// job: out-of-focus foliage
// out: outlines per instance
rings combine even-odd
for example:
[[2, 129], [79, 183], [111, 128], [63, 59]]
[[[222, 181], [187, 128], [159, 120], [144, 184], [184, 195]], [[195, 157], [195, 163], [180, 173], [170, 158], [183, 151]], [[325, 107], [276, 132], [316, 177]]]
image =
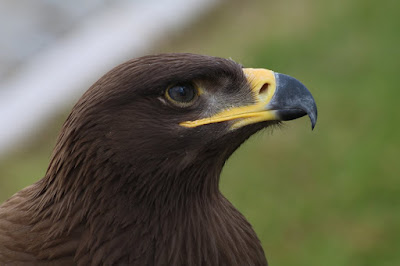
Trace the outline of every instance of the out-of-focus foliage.
[[[172, 37], [153, 52], [193, 52], [232, 58], [249, 67], [265, 67], [297, 77], [312, 91], [319, 109], [319, 119], [315, 130], [311, 133], [309, 121], [305, 118], [286, 123], [284, 127], [259, 133], [242, 146], [227, 163], [222, 176], [221, 186], [224, 193], [250, 221], [259, 235], [271, 265], [398, 265], [400, 261], [400, 165], [397, 161], [400, 149], [400, 112], [398, 108], [399, 91], [400, 48], [400, 2], [386, 0], [380, 1], [360, 0], [346, 1], [290, 0], [286, 1], [239, 1], [227, 3], [181, 34]], [[65, 115], [61, 116], [35, 143], [0, 163], [0, 200], [4, 200], [18, 190], [44, 175], [55, 137]]]

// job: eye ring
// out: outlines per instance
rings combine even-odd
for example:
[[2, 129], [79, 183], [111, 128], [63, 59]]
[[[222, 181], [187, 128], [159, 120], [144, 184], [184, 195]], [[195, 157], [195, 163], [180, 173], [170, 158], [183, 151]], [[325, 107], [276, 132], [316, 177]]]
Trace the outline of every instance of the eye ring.
[[165, 98], [172, 103], [177, 106], [182, 107], [188, 107], [192, 105], [195, 101], [199, 95], [199, 91], [198, 87], [191, 83], [178, 83], [168, 87], [165, 92]]

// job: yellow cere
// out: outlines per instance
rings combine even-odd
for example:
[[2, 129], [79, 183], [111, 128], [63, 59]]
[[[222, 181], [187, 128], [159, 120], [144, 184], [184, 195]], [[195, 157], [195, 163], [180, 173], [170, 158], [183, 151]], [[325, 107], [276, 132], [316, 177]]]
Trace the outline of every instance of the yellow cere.
[[232, 130], [242, 127], [249, 124], [265, 121], [276, 120], [277, 118], [274, 110], [266, 110], [265, 108], [272, 98], [276, 89], [276, 82], [273, 70], [259, 69], [245, 68], [243, 71], [249, 83], [255, 99], [255, 104], [251, 105], [241, 106], [223, 110], [213, 116], [193, 121], [186, 121], [179, 124], [182, 126], [191, 128], [208, 124], [232, 120], [237, 120], [231, 127]]

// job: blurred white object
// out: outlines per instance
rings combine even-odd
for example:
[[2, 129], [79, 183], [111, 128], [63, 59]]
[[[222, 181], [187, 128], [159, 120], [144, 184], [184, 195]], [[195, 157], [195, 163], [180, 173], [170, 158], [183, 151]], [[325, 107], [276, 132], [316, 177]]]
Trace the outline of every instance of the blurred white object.
[[152, 0], [142, 1], [121, 1], [118, 5], [108, 9], [84, 22], [74, 31], [52, 44], [52, 47], [37, 55], [22, 67], [19, 72], [10, 79], [0, 84], [0, 157], [5, 154], [7, 150], [19, 144], [24, 144], [26, 138], [37, 133], [38, 129], [54, 114], [56, 110], [75, 100], [95, 81], [103, 74], [115, 66], [133, 57], [142, 55], [157, 42], [170, 33], [180, 29], [215, 5], [220, 0], [164, 0], [160, 1]]

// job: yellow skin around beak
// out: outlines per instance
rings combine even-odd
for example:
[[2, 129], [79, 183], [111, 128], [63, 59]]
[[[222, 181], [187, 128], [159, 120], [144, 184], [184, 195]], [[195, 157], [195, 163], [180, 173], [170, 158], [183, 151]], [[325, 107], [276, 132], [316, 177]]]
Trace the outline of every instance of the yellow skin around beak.
[[208, 124], [232, 120], [238, 120], [231, 125], [231, 130], [233, 130], [247, 125], [264, 121], [279, 120], [275, 110], [267, 110], [266, 107], [271, 100], [276, 90], [276, 82], [274, 72], [266, 69], [261, 69], [245, 68], [243, 71], [251, 88], [255, 100], [255, 104], [226, 109], [212, 116], [193, 121], [186, 121], [179, 124], [182, 126], [192, 128]]

